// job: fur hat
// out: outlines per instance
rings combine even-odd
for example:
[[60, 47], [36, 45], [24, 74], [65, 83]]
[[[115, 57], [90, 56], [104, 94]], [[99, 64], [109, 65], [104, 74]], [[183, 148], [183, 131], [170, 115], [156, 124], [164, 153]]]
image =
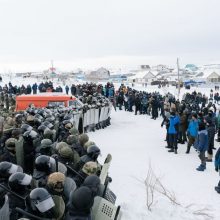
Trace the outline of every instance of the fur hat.
[[90, 161], [90, 162], [85, 163], [82, 169], [82, 170], [85, 174], [90, 175], [96, 174], [98, 167], [96, 162], [94, 162]]

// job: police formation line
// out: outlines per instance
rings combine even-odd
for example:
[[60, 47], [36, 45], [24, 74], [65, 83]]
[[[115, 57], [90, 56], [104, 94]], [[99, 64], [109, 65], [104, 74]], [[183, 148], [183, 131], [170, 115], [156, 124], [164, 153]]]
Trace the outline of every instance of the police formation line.
[[[108, 175], [108, 170], [111, 160], [111, 155], [107, 155], [104, 165], [97, 162], [100, 154], [100, 148], [82, 131], [86, 131], [103, 128], [110, 124], [110, 104], [107, 98], [95, 93], [96, 91], [90, 95], [86, 94], [78, 98], [86, 105], [81, 109], [72, 109], [64, 107], [57, 109], [37, 109], [32, 106], [25, 111], [17, 113], [4, 111], [2, 122], [0, 154], [0, 219], [9, 220], [22, 218], [31, 219], [63, 219], [72, 220], [120, 219], [121, 214], [120, 207], [115, 205], [116, 195], [110, 190], [108, 185], [113, 180]], [[83, 118], [76, 117], [80, 110], [83, 112]], [[82, 128], [79, 133], [80, 124], [81, 121]]]

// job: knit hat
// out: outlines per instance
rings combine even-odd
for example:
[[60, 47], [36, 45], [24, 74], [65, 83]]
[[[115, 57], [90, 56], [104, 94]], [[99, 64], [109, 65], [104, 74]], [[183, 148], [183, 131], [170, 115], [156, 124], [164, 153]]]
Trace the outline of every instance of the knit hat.
[[63, 146], [65, 147], [60, 148], [58, 152], [61, 157], [68, 159], [75, 157], [74, 156], [72, 149], [68, 146]]

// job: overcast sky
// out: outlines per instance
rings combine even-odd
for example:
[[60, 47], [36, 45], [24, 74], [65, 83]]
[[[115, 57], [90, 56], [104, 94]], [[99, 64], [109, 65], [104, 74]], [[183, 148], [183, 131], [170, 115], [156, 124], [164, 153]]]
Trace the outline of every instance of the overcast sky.
[[176, 57], [180, 57], [180, 64], [193, 63], [198, 64], [214, 62], [220, 62], [220, 0], [0, 0], [0, 71], [8, 71], [39, 70], [42, 68], [47, 68], [50, 64], [50, 60], [54, 60], [55, 65], [61, 69], [73, 69], [78, 67], [87, 68], [92, 68], [100, 66], [119, 66], [123, 67], [126, 66], [133, 67], [142, 64], [151, 64], [162, 63], [171, 65], [175, 65]]

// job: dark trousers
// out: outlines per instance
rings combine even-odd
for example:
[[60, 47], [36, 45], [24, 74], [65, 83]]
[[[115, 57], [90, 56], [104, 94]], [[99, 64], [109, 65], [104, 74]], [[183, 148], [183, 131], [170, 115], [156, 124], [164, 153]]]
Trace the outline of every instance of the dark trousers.
[[166, 136], [167, 146], [170, 147], [169, 140], [169, 135], [167, 131]]
[[135, 106], [135, 114], [136, 116], [138, 111], [141, 113], [139, 104], [138, 106]]
[[220, 126], [218, 129], [218, 141], [220, 141]]
[[177, 134], [168, 134], [169, 142], [169, 146], [172, 150], [173, 149], [177, 150]]
[[179, 141], [182, 142], [186, 142], [187, 141], [186, 132], [184, 131], [179, 131], [178, 138]]
[[205, 152], [200, 152], [199, 155], [198, 155], [201, 161], [201, 164], [205, 166], [206, 166], [206, 163]]

